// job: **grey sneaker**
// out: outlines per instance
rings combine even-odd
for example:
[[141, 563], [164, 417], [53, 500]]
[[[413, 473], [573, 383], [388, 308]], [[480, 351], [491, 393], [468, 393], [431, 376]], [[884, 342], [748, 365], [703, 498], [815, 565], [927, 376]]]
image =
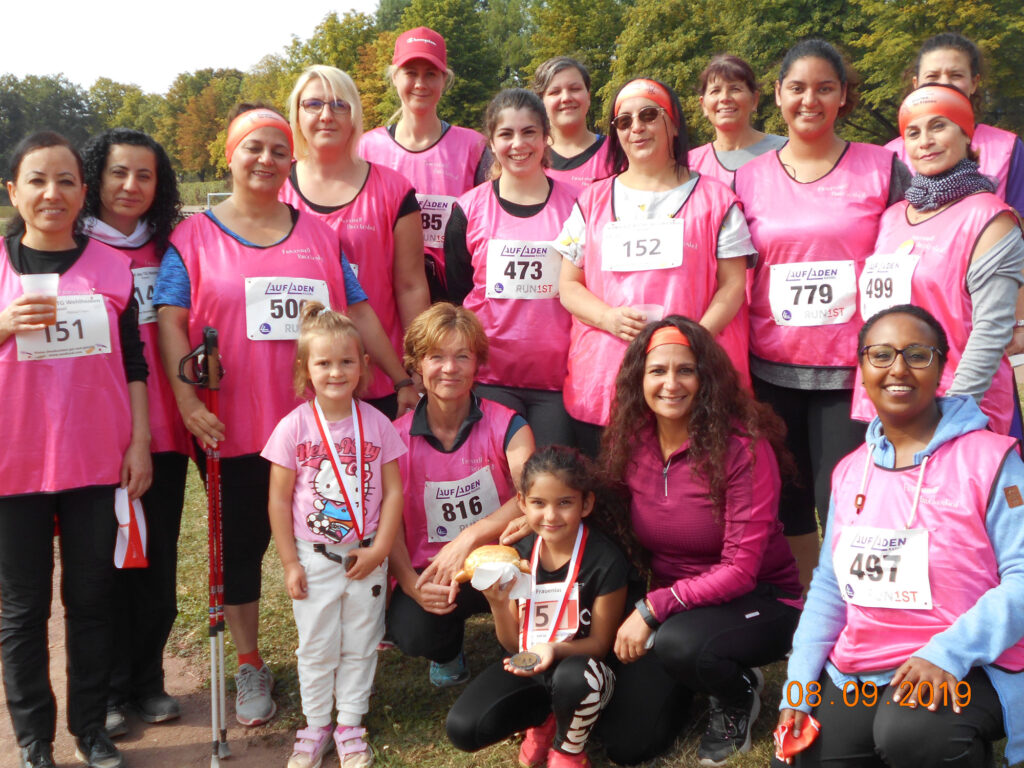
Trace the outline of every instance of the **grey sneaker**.
[[751, 746], [751, 731], [760, 709], [760, 697], [752, 685], [746, 693], [742, 702], [727, 704], [710, 696], [711, 706], [708, 727], [699, 744], [698, 755], [700, 765], [715, 768], [723, 765], [734, 753], [747, 753]]
[[124, 735], [128, 730], [124, 706], [108, 702], [106, 711], [105, 724], [105, 730], [109, 738], [114, 738]]
[[253, 665], [241, 664], [235, 677], [237, 693], [236, 698], [236, 718], [239, 723], [246, 726], [255, 726], [268, 722], [276, 714], [276, 705], [271, 695], [274, 684], [273, 676], [266, 663], [258, 671]]
[[436, 687], [443, 688], [459, 685], [469, 680], [470, 673], [465, 661], [464, 652], [460, 651], [458, 655], [451, 661], [444, 663], [431, 662], [429, 668], [429, 682]]
[[88, 768], [123, 768], [125, 759], [113, 744], [103, 728], [76, 739], [76, 757], [85, 763]]

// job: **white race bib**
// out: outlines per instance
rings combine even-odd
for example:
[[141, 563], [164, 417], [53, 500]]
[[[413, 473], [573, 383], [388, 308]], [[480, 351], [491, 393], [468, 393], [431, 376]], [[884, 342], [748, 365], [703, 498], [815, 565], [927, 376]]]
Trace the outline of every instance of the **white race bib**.
[[42, 330], [16, 334], [17, 360], [34, 360], [64, 358], [111, 353], [110, 325], [103, 295], [97, 294], [63, 295], [57, 297], [57, 320], [55, 324]]
[[578, 584], [574, 583], [564, 612], [555, 629], [554, 637], [551, 636], [552, 622], [556, 621], [564, 588], [563, 583], [550, 583], [534, 585], [530, 603], [532, 615], [529, 622], [529, 629], [524, 650], [530, 648], [539, 643], [565, 641], [573, 638], [580, 629], [579, 591]]
[[490, 299], [550, 299], [558, 296], [558, 282], [562, 257], [549, 243], [511, 240], [490, 240], [486, 260], [486, 297]]
[[605, 224], [602, 235], [602, 271], [617, 271], [621, 272], [666, 269], [682, 266], [684, 242], [684, 222], [675, 218], [637, 221], [615, 221]]
[[848, 323], [857, 312], [857, 286], [854, 262], [849, 260], [780, 264], [770, 265], [769, 301], [775, 324], [782, 326], [819, 326]]
[[153, 301], [156, 279], [159, 269], [158, 267], [132, 268], [134, 287], [133, 294], [139, 308], [139, 316], [138, 321], [140, 325], [156, 322], [157, 318], [157, 311]]
[[423, 236], [425, 247], [443, 248], [445, 230], [457, 197], [440, 195], [417, 194], [416, 198], [419, 203]]
[[434, 482], [428, 481], [424, 482], [424, 504], [426, 516], [428, 542], [450, 542], [465, 528], [497, 510], [501, 505], [490, 468], [486, 466], [467, 477], [456, 481]]
[[932, 603], [928, 570], [928, 531], [924, 529], [906, 529], [898, 530], [855, 526], [843, 529], [834, 553], [834, 568], [839, 584], [840, 592], [844, 600], [857, 606], [905, 609], [931, 609]]
[[316, 300], [328, 307], [330, 306], [328, 289], [325, 281], [306, 278], [274, 277], [245, 278], [246, 329], [249, 340], [293, 340], [298, 338], [301, 307], [307, 300]]
[[868, 257], [859, 280], [861, 315], [865, 321], [878, 312], [893, 306], [912, 303], [912, 279], [921, 254], [912, 254], [913, 241], [905, 241], [894, 254], [878, 254]]

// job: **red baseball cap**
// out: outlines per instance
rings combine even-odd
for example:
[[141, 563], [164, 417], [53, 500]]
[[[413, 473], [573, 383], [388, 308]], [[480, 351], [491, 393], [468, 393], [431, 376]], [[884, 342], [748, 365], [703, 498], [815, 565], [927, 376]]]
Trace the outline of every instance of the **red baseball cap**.
[[417, 27], [400, 34], [395, 44], [394, 55], [391, 63], [396, 66], [401, 66], [407, 62], [416, 59], [426, 60], [443, 72], [447, 69], [446, 43], [443, 37], [435, 31], [427, 27]]

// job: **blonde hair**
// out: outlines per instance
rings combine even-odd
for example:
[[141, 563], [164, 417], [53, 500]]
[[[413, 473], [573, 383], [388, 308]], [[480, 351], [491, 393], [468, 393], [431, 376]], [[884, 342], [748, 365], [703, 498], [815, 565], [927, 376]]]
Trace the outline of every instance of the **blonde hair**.
[[361, 370], [360, 377], [354, 395], [361, 395], [372, 381], [372, 370], [365, 360], [365, 348], [359, 332], [353, 322], [344, 314], [329, 309], [317, 301], [307, 301], [302, 308], [300, 318], [300, 330], [297, 342], [296, 355], [293, 373], [293, 384], [296, 395], [300, 398], [309, 397], [310, 380], [308, 369], [310, 341], [313, 337], [318, 336], [351, 338], [356, 342]]
[[353, 159], [358, 161], [358, 149], [363, 130], [363, 112], [358, 89], [351, 77], [340, 69], [325, 65], [311, 65], [300, 75], [288, 98], [288, 113], [293, 135], [295, 158], [300, 161], [309, 155], [309, 147], [299, 125], [298, 116], [300, 108], [299, 102], [302, 91], [314, 78], [318, 79], [323, 87], [328, 100], [342, 99], [350, 105], [353, 130], [349, 140], [349, 147]]
[[404, 336], [404, 364], [408, 372], [419, 372], [422, 361], [432, 351], [440, 348], [449, 333], [455, 332], [465, 339], [467, 345], [476, 356], [478, 368], [487, 362], [489, 343], [481, 323], [472, 311], [446, 302], [440, 302], [433, 305], [415, 318], [409, 326]]
[[[446, 67], [444, 71], [445, 79], [441, 94], [441, 97], [450, 90], [454, 82], [455, 75], [452, 69]], [[385, 71], [385, 76], [390, 86], [396, 90], [393, 78], [401, 67], [390, 63]], [[398, 109], [393, 113], [387, 122], [388, 125], [394, 124], [402, 117], [403, 107], [400, 105]]]

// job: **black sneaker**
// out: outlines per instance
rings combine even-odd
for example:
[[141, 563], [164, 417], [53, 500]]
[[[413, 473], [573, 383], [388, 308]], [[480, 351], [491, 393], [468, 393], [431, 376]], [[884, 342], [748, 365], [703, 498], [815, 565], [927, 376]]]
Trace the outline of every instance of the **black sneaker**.
[[27, 747], [20, 748], [19, 752], [20, 760], [20, 768], [56, 768], [52, 753], [52, 744], [38, 739]]
[[76, 739], [76, 757], [85, 763], [88, 768], [123, 768], [124, 764], [123, 756], [113, 744], [103, 728]]
[[112, 703], [108, 701], [105, 720], [105, 730], [109, 738], [114, 738], [126, 734], [128, 730], [125, 709], [123, 705]]
[[747, 753], [751, 746], [751, 731], [760, 709], [760, 697], [752, 685], [747, 691], [742, 701], [726, 704], [712, 697], [710, 699], [711, 706], [708, 726], [698, 748], [699, 765], [716, 767], [723, 765], [735, 753]]
[[134, 707], [142, 720], [148, 723], [158, 723], [180, 718], [180, 708], [178, 702], [166, 692], [161, 692], [155, 695], [139, 699], [134, 702]]

